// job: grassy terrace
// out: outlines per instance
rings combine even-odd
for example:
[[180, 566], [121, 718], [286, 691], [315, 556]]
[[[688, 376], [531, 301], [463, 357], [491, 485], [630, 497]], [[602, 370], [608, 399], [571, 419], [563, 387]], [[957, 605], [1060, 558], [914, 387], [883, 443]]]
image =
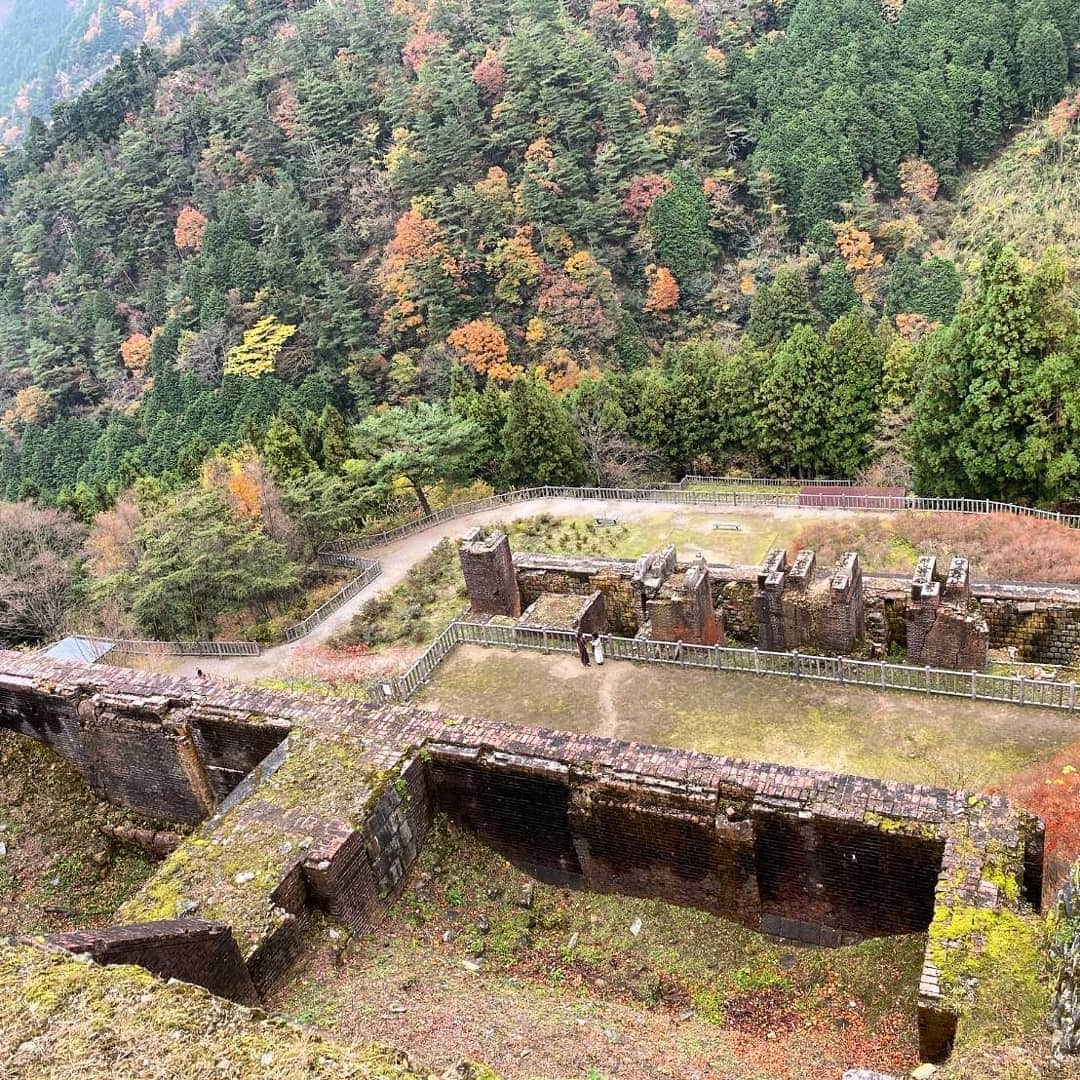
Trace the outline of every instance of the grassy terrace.
[[1022, 768], [1050, 758], [1077, 739], [1077, 720], [1068, 713], [828, 684], [620, 662], [584, 669], [575, 657], [459, 645], [416, 698], [419, 704], [516, 722], [674, 746], [701, 751], [905, 781], [978, 789], [997, 785]]

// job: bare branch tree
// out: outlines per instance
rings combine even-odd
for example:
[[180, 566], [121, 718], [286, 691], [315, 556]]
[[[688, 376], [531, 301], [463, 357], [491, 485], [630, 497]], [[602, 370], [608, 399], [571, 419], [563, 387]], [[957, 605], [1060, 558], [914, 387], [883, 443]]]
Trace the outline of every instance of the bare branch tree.
[[594, 394], [579, 399], [573, 407], [573, 419], [585, 450], [586, 465], [596, 484], [610, 487], [633, 486], [639, 483], [656, 464], [655, 455], [627, 435], [613, 419], [607, 404], [600, 395]]
[[86, 530], [71, 517], [56, 510], [39, 509], [27, 503], [0, 503], [0, 638], [10, 643], [38, 642], [54, 637], [62, 626], [69, 606], [76, 573], [76, 563]]

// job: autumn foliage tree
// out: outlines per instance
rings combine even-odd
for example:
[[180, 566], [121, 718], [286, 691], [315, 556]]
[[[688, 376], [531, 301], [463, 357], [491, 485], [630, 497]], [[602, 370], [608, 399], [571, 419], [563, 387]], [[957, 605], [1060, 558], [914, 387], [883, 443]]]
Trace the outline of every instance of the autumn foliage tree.
[[921, 159], [908, 159], [899, 165], [899, 174], [901, 190], [910, 197], [928, 204], [936, 198], [939, 186], [939, 178], [937, 172], [929, 162]]
[[203, 236], [207, 226], [207, 218], [197, 209], [188, 205], [182, 208], [178, 214], [174, 230], [174, 241], [177, 248], [181, 253], [188, 252], [198, 253], [201, 248]]
[[457, 351], [461, 360], [475, 372], [496, 382], [507, 383], [521, 371], [509, 359], [509, 348], [503, 330], [489, 318], [481, 318], [469, 322], [451, 332], [447, 339], [448, 344]]
[[872, 300], [875, 290], [875, 275], [884, 264], [884, 254], [875, 250], [873, 240], [868, 232], [848, 221], [834, 227], [837, 248], [851, 273], [855, 289], [864, 300]]
[[647, 268], [649, 286], [644, 311], [664, 318], [679, 305], [679, 286], [671, 272], [664, 266]]
[[410, 209], [400, 216], [395, 226], [394, 235], [386, 247], [381, 272], [382, 291], [387, 304], [383, 315], [382, 332], [398, 336], [413, 334], [422, 335], [427, 332], [433, 307], [444, 313], [451, 305], [458, 292], [459, 270], [452, 258], [441, 226], [418, 209]]
[[473, 68], [471, 74], [474, 81], [488, 102], [497, 102], [502, 96], [505, 84], [505, 68], [499, 55], [493, 50], [489, 49], [485, 55]]
[[135, 332], [121, 343], [120, 350], [124, 365], [129, 370], [140, 375], [145, 369], [151, 356], [152, 344], [150, 337], [140, 332]]
[[229, 351], [225, 359], [224, 375], [237, 375], [249, 378], [259, 378], [274, 371], [276, 361], [284, 346], [296, 332], [296, 326], [282, 323], [273, 315], [267, 315], [261, 319], [250, 329], [245, 332], [241, 343]]

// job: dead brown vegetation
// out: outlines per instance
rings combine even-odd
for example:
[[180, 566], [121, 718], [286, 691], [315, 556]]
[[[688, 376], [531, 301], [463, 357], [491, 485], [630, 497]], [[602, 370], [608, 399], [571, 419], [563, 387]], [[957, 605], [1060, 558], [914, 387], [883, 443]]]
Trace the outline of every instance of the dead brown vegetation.
[[859, 517], [846, 521], [821, 521], [808, 524], [795, 539], [794, 548], [814, 548], [820, 565], [829, 566], [843, 551], [858, 550], [864, 566], [870, 569], [905, 569], [917, 554], [962, 555], [970, 559], [974, 575], [987, 579], [1029, 581], [1072, 582], [1080, 581], [1080, 531], [1055, 522], [1009, 515], [938, 515], [915, 512], [884, 517]]

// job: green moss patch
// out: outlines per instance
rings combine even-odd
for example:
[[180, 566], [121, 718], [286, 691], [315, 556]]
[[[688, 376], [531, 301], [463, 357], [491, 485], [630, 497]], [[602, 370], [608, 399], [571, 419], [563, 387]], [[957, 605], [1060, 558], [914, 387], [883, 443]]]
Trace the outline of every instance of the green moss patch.
[[[77, 1075], [87, 1080], [112, 1080], [113, 1076], [215, 1078], [365, 1077], [374, 1080], [423, 1080], [429, 1073], [411, 1064], [404, 1054], [389, 1048], [335, 1042], [318, 1033], [216, 998], [198, 988], [178, 983], [166, 984], [140, 968], [125, 966], [100, 967], [56, 954], [0, 942], [0, 981], [6, 992], [0, 996], [0, 1073], [30, 1080], [45, 1080], [60, 1075]], [[474, 1072], [475, 1080], [496, 1080], [488, 1069]]]
[[155, 876], [119, 912], [124, 921], [148, 921], [173, 918], [188, 913], [229, 924], [245, 956], [279, 924], [283, 914], [271, 903], [270, 895], [318, 838], [293, 823], [299, 820], [344, 821], [360, 826], [373, 802], [397, 774], [373, 767], [364, 757], [363, 743], [343, 735], [331, 740], [298, 729], [291, 732], [286, 760], [276, 772], [262, 779], [252, 796], [220, 817], [207, 822], [165, 861]]
[[154, 871], [157, 862], [144, 852], [110, 841], [100, 831], [101, 824], [145, 823], [125, 810], [99, 803], [75, 768], [33, 739], [0, 731], [0, 843], [5, 851], [0, 857], [0, 933], [42, 933], [107, 924], [120, 903], [138, 889]]

